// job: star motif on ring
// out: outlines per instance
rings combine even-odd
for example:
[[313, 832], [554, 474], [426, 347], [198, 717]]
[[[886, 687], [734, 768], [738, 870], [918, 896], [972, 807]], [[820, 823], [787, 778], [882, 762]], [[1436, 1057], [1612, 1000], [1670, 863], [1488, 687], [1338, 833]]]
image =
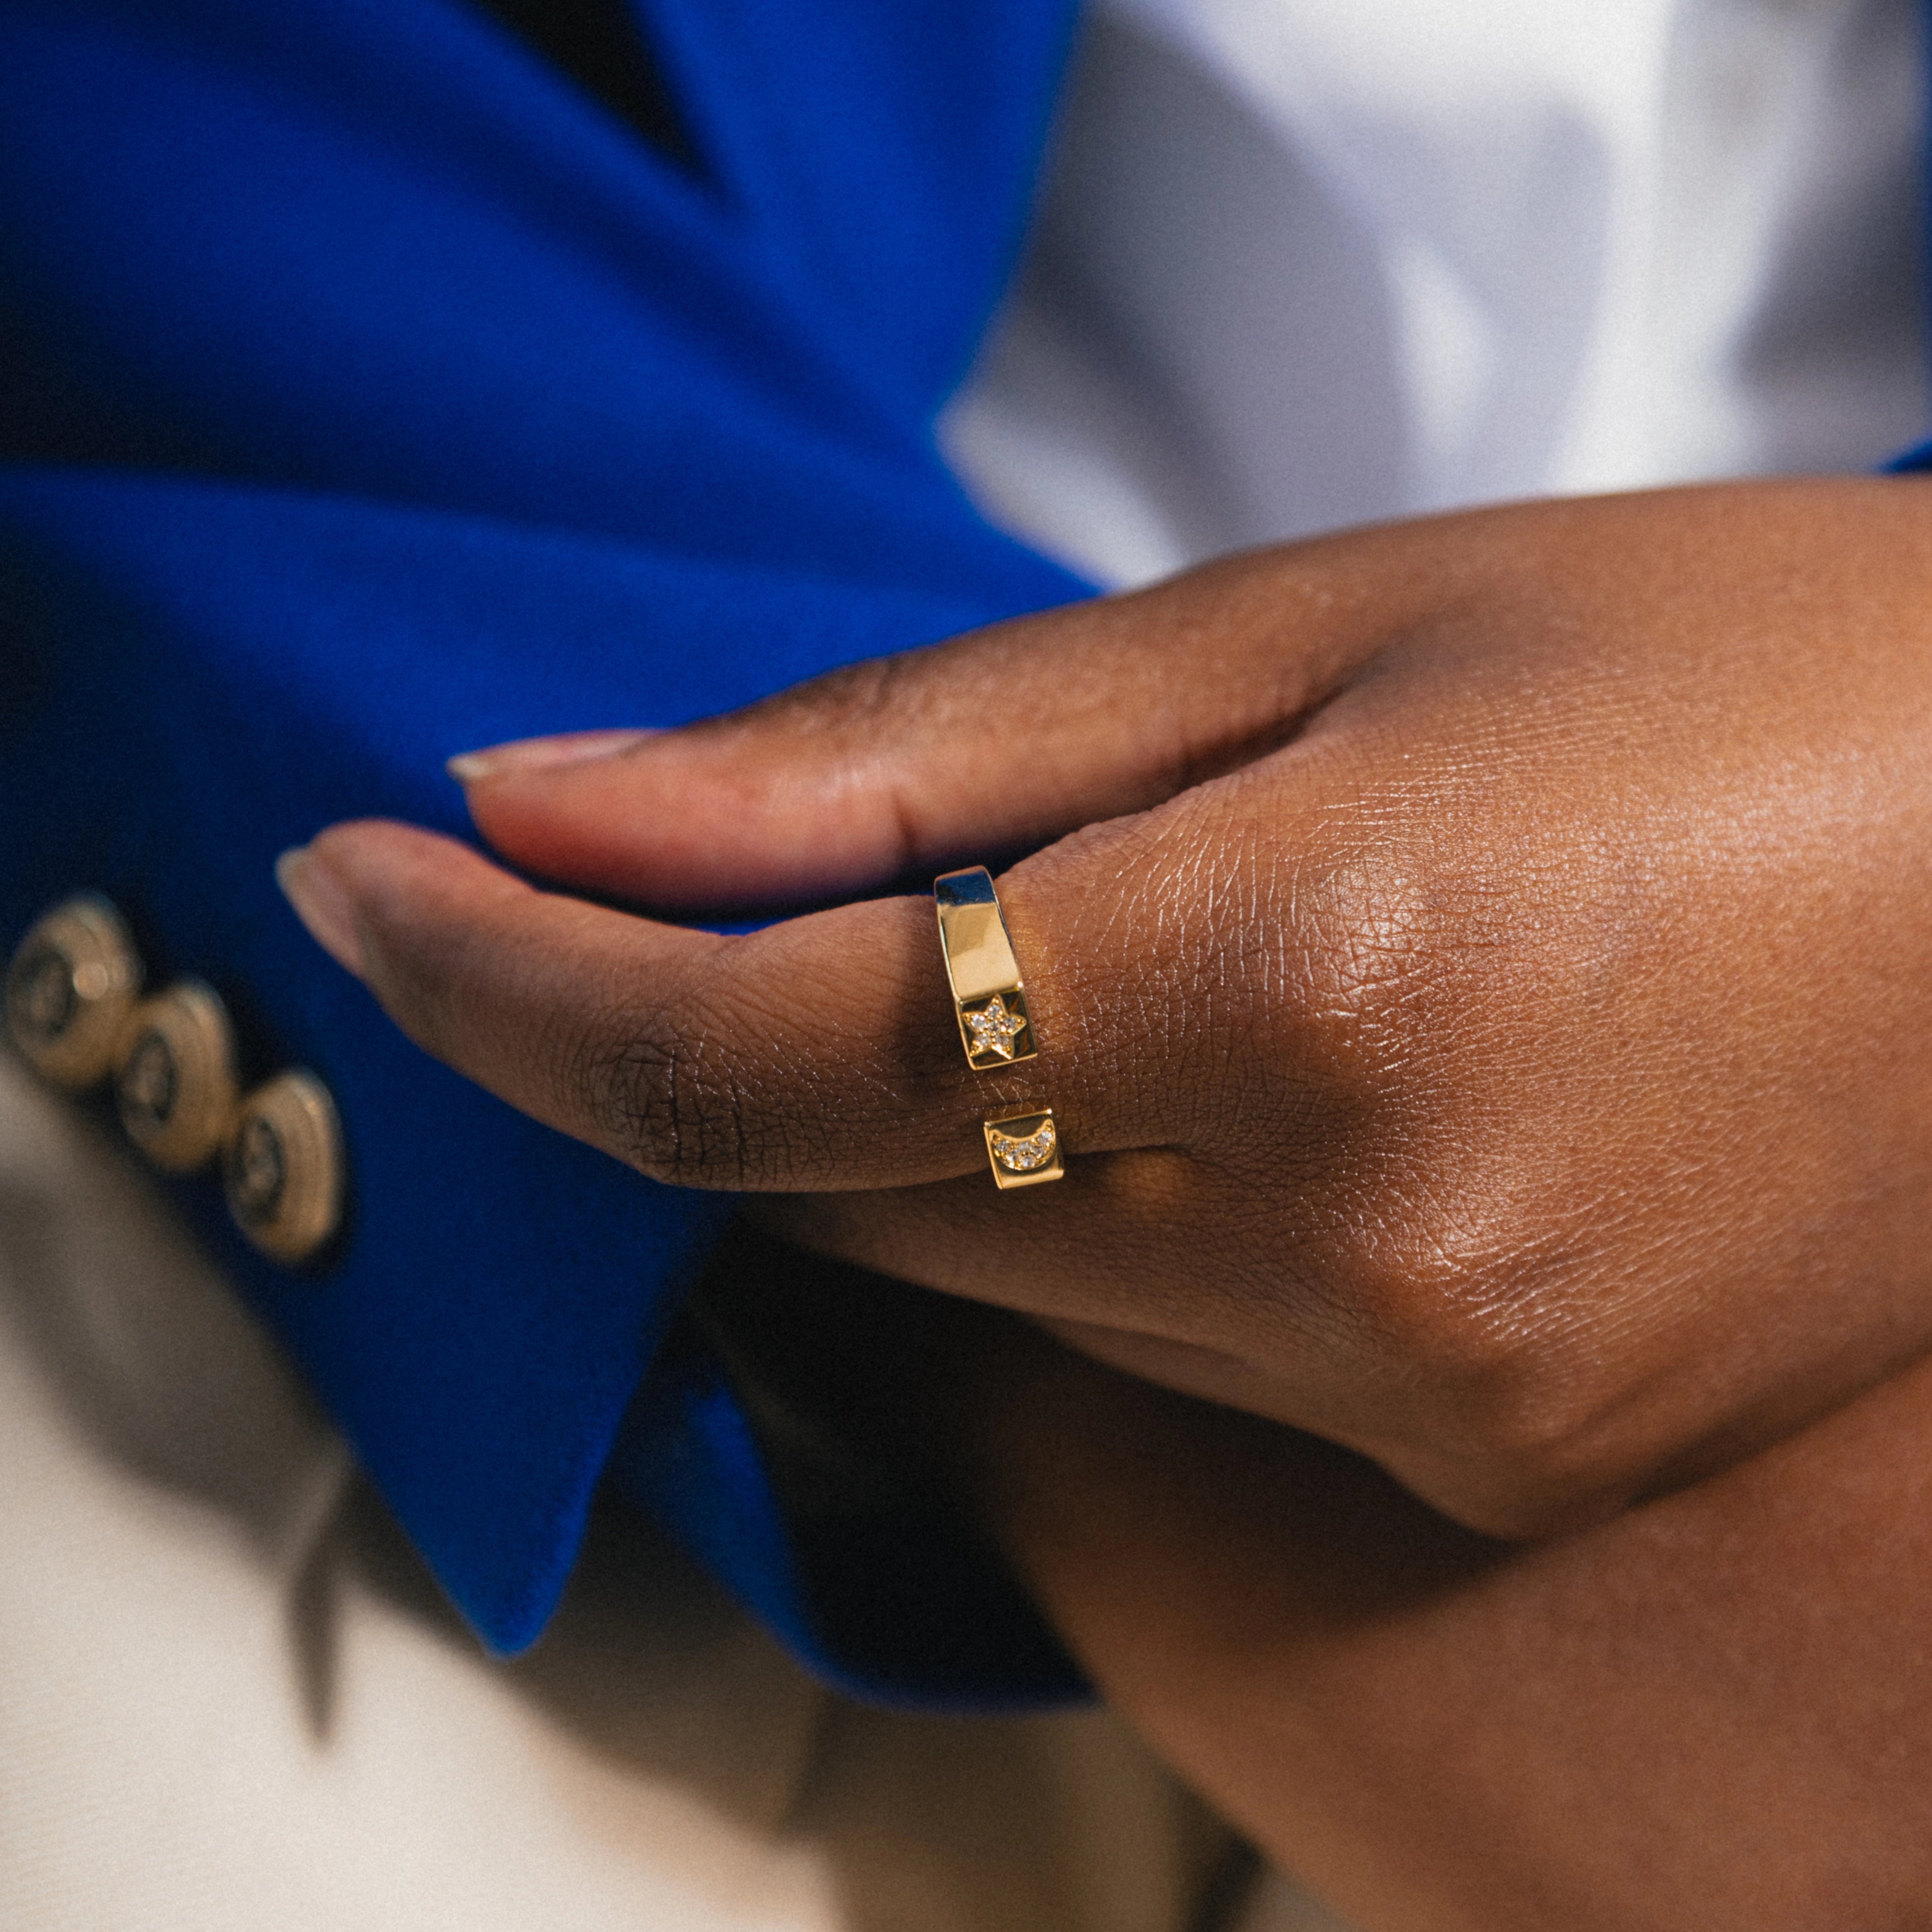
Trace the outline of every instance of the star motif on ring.
[[971, 1052], [974, 1054], [991, 1053], [1000, 1059], [1010, 1060], [1014, 1058], [1014, 1042], [1028, 1025], [1025, 1014], [1008, 1009], [1002, 996], [995, 994], [984, 1008], [963, 1014], [964, 1021], [972, 1036]]

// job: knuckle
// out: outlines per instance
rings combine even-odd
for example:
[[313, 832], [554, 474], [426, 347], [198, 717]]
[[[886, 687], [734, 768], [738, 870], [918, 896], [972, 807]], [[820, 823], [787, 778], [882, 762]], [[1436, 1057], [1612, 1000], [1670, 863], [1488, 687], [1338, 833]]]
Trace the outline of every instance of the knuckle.
[[701, 1003], [666, 1002], [643, 1010], [629, 1004], [616, 1007], [584, 1034], [568, 1078], [585, 1101], [608, 1145], [649, 1178], [674, 1186], [727, 1190], [752, 1184], [758, 1176], [760, 1153], [748, 1124], [751, 1110], [742, 1072]]
[[1352, 840], [1340, 851], [1314, 850], [1294, 861], [1286, 886], [1286, 928], [1295, 954], [1290, 966], [1304, 992], [1297, 1024], [1310, 1046], [1339, 1070], [1366, 1077], [1414, 1072], [1419, 1054], [1440, 1034], [1450, 962], [1460, 950], [1460, 898], [1420, 851], [1390, 842], [1372, 848]]
[[1586, 1266], [1574, 1243], [1536, 1208], [1533, 1188], [1516, 1193], [1504, 1182], [1491, 1193], [1459, 1190], [1454, 1201], [1404, 1189], [1410, 1201], [1359, 1244], [1352, 1274], [1378, 1347], [1424, 1398], [1421, 1409], [1439, 1446], [1468, 1469], [1484, 1472], [1496, 1494], [1537, 1499], [1581, 1494], [1599, 1481], [1602, 1424], [1615, 1399], [1617, 1360], [1583, 1282]]
[[1264, 796], [1244, 801], [1238, 791], [1212, 800], [1186, 800], [1136, 821], [1088, 832], [1075, 856], [1108, 889], [1086, 895], [1086, 925], [1066, 953], [1104, 962], [1118, 980], [1120, 961], [1130, 961], [1142, 1058], [1188, 1069], [1204, 1109], [1199, 1132], [1220, 1140], [1238, 1115], [1240, 1142], [1302, 1147], [1313, 1120], [1349, 1124], [1348, 1143], [1386, 1138], [1440, 1084], [1432, 1072], [1456, 1032], [1447, 961], [1457, 940], [1458, 908], [1423, 855], [1318, 825], [1311, 837], [1286, 834]]
[[784, 1015], [764, 1011], [741, 986], [699, 971], [646, 1007], [620, 998], [581, 1036], [567, 1077], [580, 1104], [586, 1106], [604, 1143], [649, 1178], [672, 1186], [727, 1191], [808, 1186], [838, 1168], [841, 1110], [810, 1056], [788, 1052]]
[[1212, 869], [1198, 863], [1195, 842], [1151, 815], [1105, 822], [1070, 835], [1018, 868], [1004, 884], [1010, 917], [1018, 912], [1028, 922], [1016, 934], [1044, 1046], [1054, 1052], [1064, 1082], [1112, 1118], [1159, 1120], [1162, 1132], [1183, 1141], [1203, 1139], [1212, 1131], [1226, 1087], [1244, 1064], [1235, 1034], [1244, 1013], [1237, 984], [1246, 969], [1236, 954], [1244, 937], [1230, 914], [1230, 900], [1211, 896]]

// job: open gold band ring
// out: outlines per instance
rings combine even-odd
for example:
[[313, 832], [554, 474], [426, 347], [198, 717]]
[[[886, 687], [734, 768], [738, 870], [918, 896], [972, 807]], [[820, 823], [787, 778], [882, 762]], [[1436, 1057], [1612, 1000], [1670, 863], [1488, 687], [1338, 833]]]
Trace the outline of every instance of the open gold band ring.
[[[943, 874], [934, 880], [934, 892], [941, 947], [967, 1063], [977, 1072], [994, 1071], [1036, 1057], [1037, 1047], [1024, 986], [991, 875], [985, 867], [973, 867]], [[1064, 1171], [1058, 1131], [1050, 1108], [1039, 1105], [989, 1118], [982, 1124], [988, 1159], [995, 1182], [1002, 1190], [1032, 1186], [1061, 1178]]]

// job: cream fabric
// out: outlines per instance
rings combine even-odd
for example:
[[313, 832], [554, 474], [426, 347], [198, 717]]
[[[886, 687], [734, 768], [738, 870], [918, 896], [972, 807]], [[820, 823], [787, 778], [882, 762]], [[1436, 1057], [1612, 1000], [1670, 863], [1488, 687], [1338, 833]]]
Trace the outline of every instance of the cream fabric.
[[1018, 1721], [940, 1720], [864, 1711], [820, 1690], [687, 1564], [621, 1514], [600, 1523], [557, 1624], [530, 1656], [507, 1665], [482, 1657], [356, 1474], [340, 1442], [112, 1134], [0, 1059], [0, 1927], [5, 1932], [1192, 1932], [1227, 1874], [1231, 1842], [1109, 1717], [1093, 1712]]

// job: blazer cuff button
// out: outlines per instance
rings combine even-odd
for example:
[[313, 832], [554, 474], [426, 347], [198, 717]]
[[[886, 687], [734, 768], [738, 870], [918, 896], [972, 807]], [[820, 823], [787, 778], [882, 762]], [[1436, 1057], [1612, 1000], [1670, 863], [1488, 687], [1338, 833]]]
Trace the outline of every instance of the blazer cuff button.
[[224, 1177], [230, 1209], [240, 1229], [256, 1247], [272, 1258], [292, 1267], [313, 1258], [335, 1234], [342, 1220], [346, 1170], [338, 1116], [328, 1090], [314, 1075], [299, 1069], [282, 1073], [252, 1092], [242, 1103], [224, 1153]]
[[15, 1046], [30, 1066], [53, 1084], [76, 1093], [94, 1086], [113, 1071], [142, 983], [142, 967], [124, 924], [112, 904], [95, 894], [76, 896], [50, 910], [35, 923], [14, 952], [5, 980], [7, 1027]]
[[130, 1139], [154, 1166], [169, 1173], [185, 1174], [200, 1167], [224, 1145], [234, 1124], [240, 1100], [233, 1031], [226, 1010], [213, 989], [199, 980], [184, 980], [139, 1004], [128, 1024], [118, 1070], [116, 1095], [122, 1123]]

